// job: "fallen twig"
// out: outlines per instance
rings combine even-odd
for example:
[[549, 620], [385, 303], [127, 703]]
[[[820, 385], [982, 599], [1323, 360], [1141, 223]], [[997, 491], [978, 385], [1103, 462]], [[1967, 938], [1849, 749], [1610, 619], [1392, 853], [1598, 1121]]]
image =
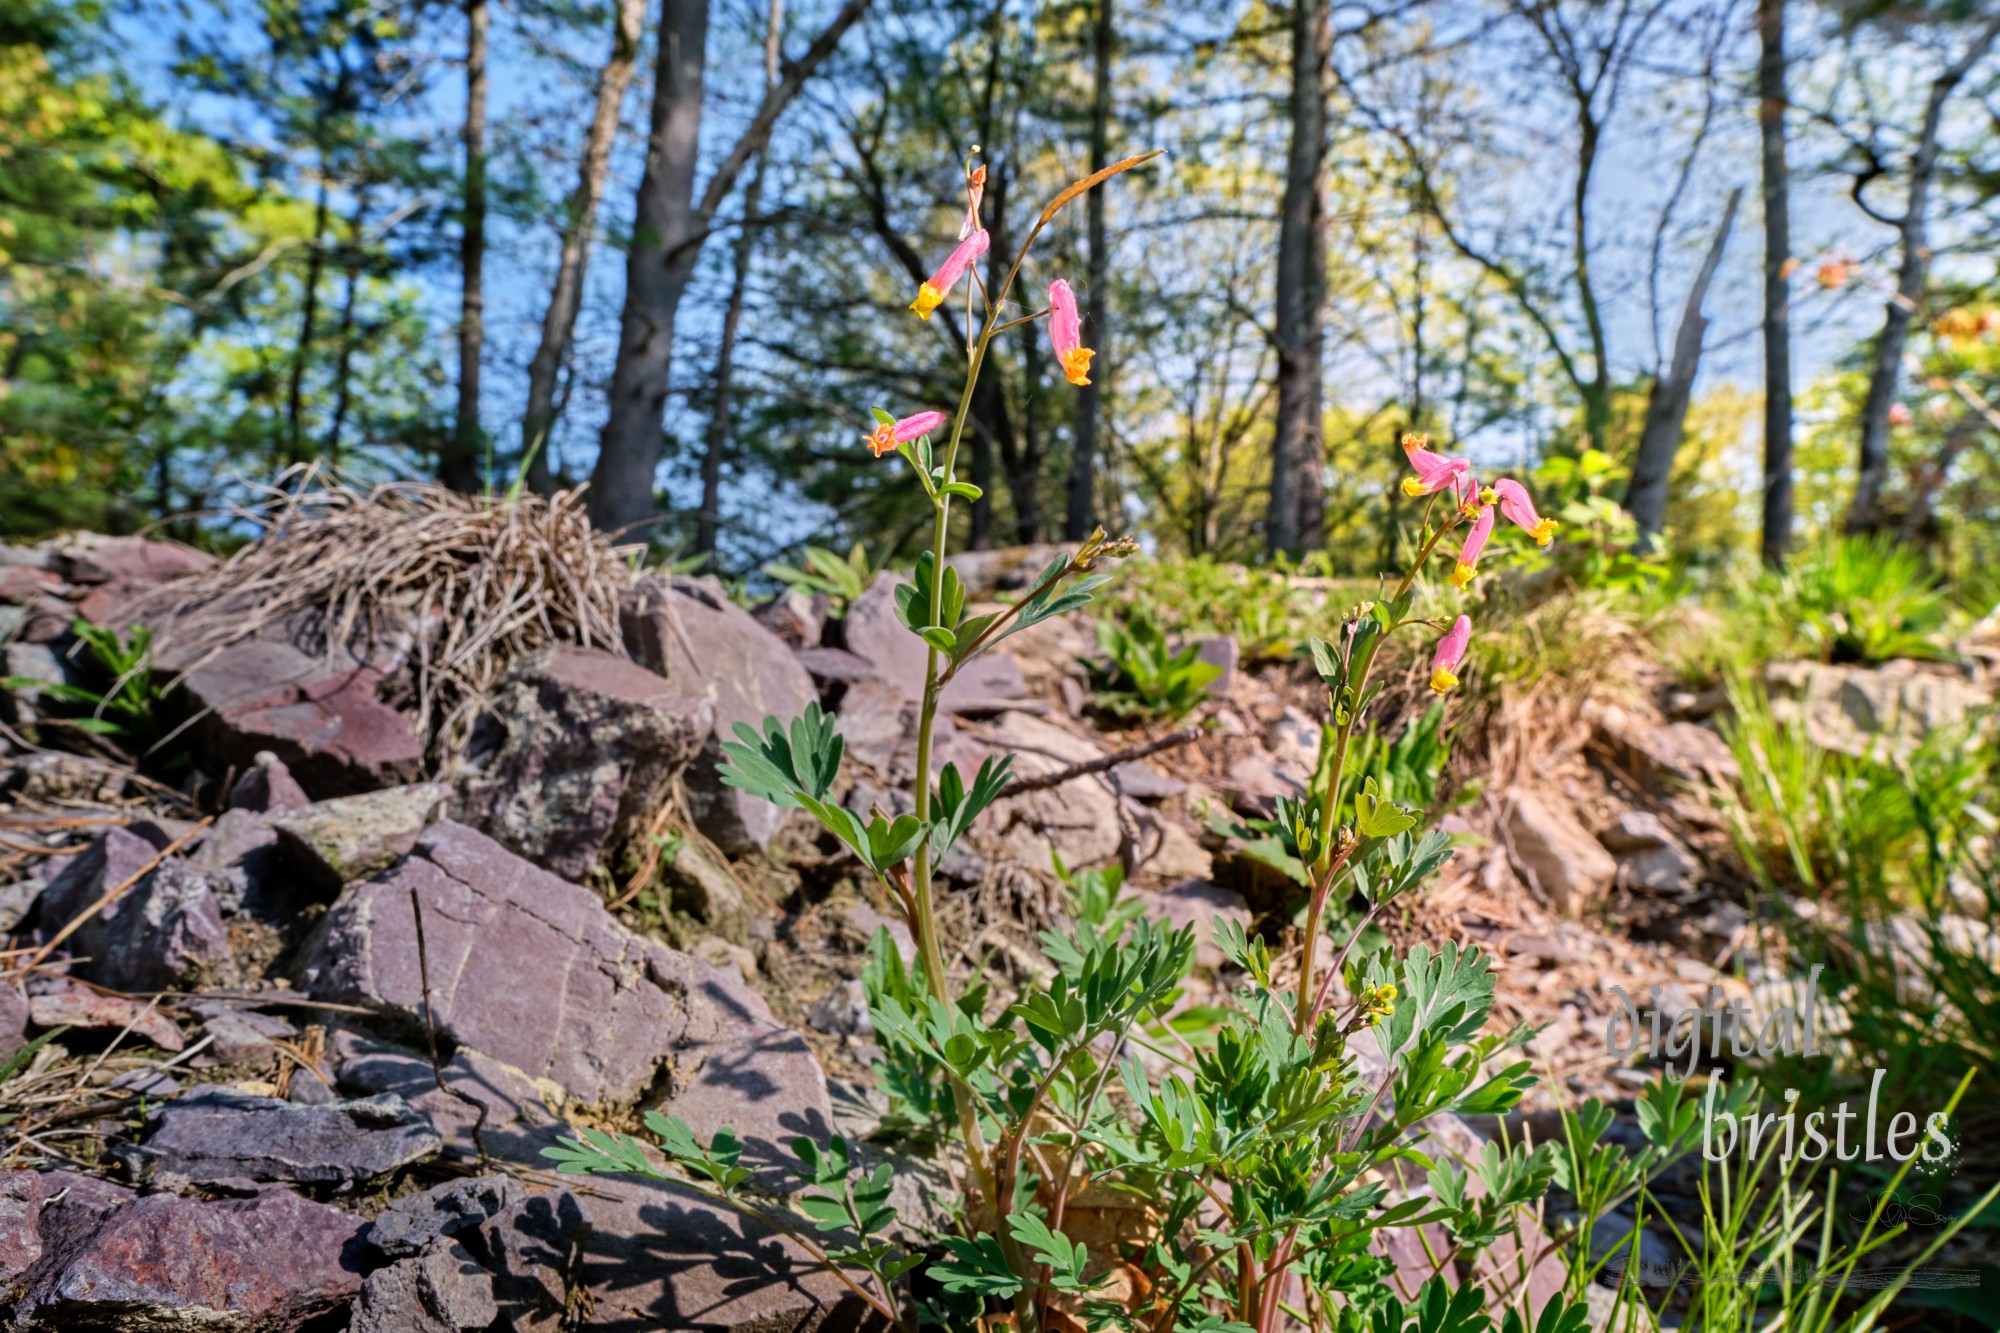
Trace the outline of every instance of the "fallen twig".
[[1201, 729], [1198, 725], [1190, 725], [1149, 742], [1039, 776], [1016, 779], [1008, 784], [999, 794], [1003, 798], [1061, 785], [1078, 778], [1104, 772], [1123, 764], [1190, 743], [1200, 737]]
[[410, 892], [418, 954], [422, 992], [422, 1007], [430, 1060], [436, 1085], [441, 1092], [473, 1108], [477, 1114], [470, 1131], [482, 1170], [486, 1169], [488, 1156], [483, 1140], [483, 1128], [489, 1110], [484, 1102], [448, 1084], [443, 1076], [432, 1007], [426, 942], [421, 905], [416, 887], [412, 885]]
[[212, 821], [213, 816], [202, 819], [166, 847], [160, 850], [137, 871], [101, 896], [62, 928], [25, 963], [15, 968], [17, 972], [29, 971], [40, 965], [67, 939], [154, 870], [166, 859], [206, 829]]

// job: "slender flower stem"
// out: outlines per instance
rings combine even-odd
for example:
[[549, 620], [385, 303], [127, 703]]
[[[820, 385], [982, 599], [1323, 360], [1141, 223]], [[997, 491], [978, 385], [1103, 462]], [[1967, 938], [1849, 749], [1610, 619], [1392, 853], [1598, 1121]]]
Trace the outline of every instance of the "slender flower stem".
[[[952, 1004], [935, 915], [929, 842], [927, 838], [918, 845], [912, 887], [916, 918], [911, 924], [918, 938], [931, 993], [941, 1004]], [[916, 767], [915, 816], [928, 824], [931, 804], [931, 762], [935, 719], [939, 693], [939, 652], [933, 645], [928, 649], [925, 685], [920, 713]], [[953, 1086], [955, 1107], [970, 1164], [985, 1198], [996, 1201], [996, 1183], [970, 1092], [955, 1080]], [[953, 479], [955, 462], [972, 396], [982, 364], [992, 321], [988, 321], [989, 330], [975, 342], [944, 462], [945, 481]], [[929, 623], [936, 624], [942, 613], [943, 574], [949, 527], [950, 495], [941, 493], [937, 496], [929, 609]]]
[[[1307, 1001], [1313, 996], [1314, 954], [1325, 900], [1353, 848], [1335, 853], [1335, 825], [1354, 726], [1357, 722], [1376, 652], [1383, 638], [1400, 624], [1371, 640], [1359, 661], [1349, 660], [1347, 678], [1348, 703], [1343, 710], [1332, 765], [1321, 804], [1319, 838], [1320, 852], [1311, 876], [1314, 888], [1301, 950], [1301, 964], [1295, 1004], [1295, 1032], [1303, 1037], [1316, 1019], [1323, 1000]], [[1295, 1254], [1297, 1226], [1290, 1227], [1263, 1271], [1254, 1327], [1261, 1333], [1270, 1333], [1279, 1312], [1284, 1275]], [[1397, 602], [1410, 591], [1422, 569], [1443, 538], [1457, 526], [1462, 517], [1455, 512], [1450, 520], [1439, 525], [1409, 566], [1390, 599]], [[1358, 927], [1334, 965], [1337, 970], [1360, 933]], [[1386, 1076], [1362, 1122], [1370, 1117], [1388, 1083]], [[1435, 494], [1422, 520], [1428, 525], [1437, 500]], [[1329, 991], [1334, 973], [1329, 972], [1321, 988], [1322, 996]]]
[[[1013, 1183], [997, 1179], [970, 1089], [953, 1079], [954, 1103], [967, 1155], [983, 1196], [995, 1211], [995, 1235], [1013, 1271], [1025, 1275], [1024, 1259], [1002, 1213], [1000, 1191]], [[968, 369], [943, 462], [943, 481], [951, 483], [974, 390], [989, 346], [999, 326], [999, 314], [1027, 252], [1042, 227], [1038, 223], [1017, 254], [1003, 284], [988, 298], [985, 325], [968, 343]], [[945, 1006], [952, 1003], [935, 914], [933, 869], [928, 838], [917, 846], [912, 890], [916, 918], [913, 922], [932, 995]], [[916, 762], [915, 818], [928, 824], [931, 812], [933, 735], [942, 679], [938, 648], [929, 646], [920, 713]], [[929, 594], [929, 624], [941, 621], [951, 496], [940, 487], [936, 498]], [[1034, 1327], [1031, 1297], [1025, 1286], [1015, 1303], [1025, 1333]]]
[[[1065, 203], [1116, 174], [1157, 156], [1157, 152], [1122, 162], [1070, 187], [1042, 211], [997, 288], [986, 287], [975, 268], [967, 294], [967, 372], [943, 461], [942, 478], [947, 487], [955, 478], [955, 466], [974, 391], [991, 341], [998, 331], [1041, 316], [1045, 311], [1005, 324], [1000, 317], [1027, 255], [1038, 236]], [[1012, 1271], [1026, 1279], [1031, 1272], [1005, 1220], [1000, 1190], [1011, 1190], [1018, 1163], [1018, 1142], [1009, 1156], [1009, 1179], [996, 1180], [993, 1161], [985, 1144], [973, 1093], [962, 1079], [953, 1078], [954, 1101], [966, 1152], [984, 1198], [995, 1211], [994, 1234]], [[918, 844], [910, 891], [913, 921], [931, 995], [939, 1004], [953, 1004], [936, 920], [931, 852], [928, 837]], [[940, 670], [941, 652], [933, 645], [928, 648], [919, 719], [915, 782], [915, 817], [927, 825], [931, 817], [934, 726], [942, 684], [950, 669]], [[941, 623], [951, 498], [942, 485], [933, 489], [925, 477], [925, 489], [932, 494], [935, 515], [928, 606], [930, 626]], [[1033, 1333], [1038, 1324], [1033, 1297], [1025, 1285], [1015, 1301], [1017, 1333]], [[973, 332], [972, 291], [975, 286], [985, 300], [986, 317], [976, 336]]]

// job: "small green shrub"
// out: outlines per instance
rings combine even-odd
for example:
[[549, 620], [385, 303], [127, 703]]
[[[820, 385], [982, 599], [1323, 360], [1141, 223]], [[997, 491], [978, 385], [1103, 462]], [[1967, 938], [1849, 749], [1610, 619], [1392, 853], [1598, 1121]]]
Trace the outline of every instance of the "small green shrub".
[[1163, 631], [1144, 615], [1136, 615], [1122, 622], [1105, 619], [1097, 621], [1096, 636], [1103, 658], [1084, 659], [1097, 708], [1118, 718], [1177, 720], [1193, 710], [1207, 697], [1208, 686], [1220, 675], [1220, 666], [1199, 660], [1199, 646], [1192, 642], [1175, 652]]
[[62, 725], [110, 739], [130, 748], [145, 749], [161, 732], [160, 712], [164, 697], [163, 685], [152, 668], [151, 628], [136, 626], [127, 640], [116, 632], [78, 618], [71, 631], [87, 650], [90, 667], [109, 682], [102, 688], [9, 677], [3, 682], [9, 689], [34, 692], [80, 711], [81, 715], [61, 719]]
[[1765, 623], [1768, 635], [1780, 645], [1832, 663], [1873, 663], [1899, 658], [1939, 658], [1949, 655], [1937, 638], [1948, 625], [1952, 604], [1920, 551], [1887, 537], [1833, 536], [1803, 549], [1785, 572], [1765, 572], [1749, 587], [1748, 598]]
[[[1844, 992], [1855, 1062], [1892, 1069], [1891, 1088], [1915, 1089], [1975, 1067], [2000, 1067], [2000, 996], [1992, 988], [1995, 946], [1964, 922], [1965, 899], [1983, 898], [1988, 917], [2000, 908], [2000, 866], [1990, 842], [2000, 804], [2000, 756], [1979, 722], [1934, 732], [1905, 758], [1861, 758], [1828, 751], [1811, 742], [1802, 717], [1778, 720], [1760, 688], [1739, 678], [1731, 684], [1732, 716], [1722, 727], [1745, 778], [1741, 789], [1719, 797], [1737, 846], [1759, 889], [1775, 900], [1794, 968], [1822, 964], [1830, 992]], [[1812, 903], [1805, 911], [1790, 907], [1801, 895]]]
[[1424, 811], [1432, 819], [1476, 802], [1481, 790], [1476, 781], [1445, 795], [1440, 786], [1451, 749], [1444, 703], [1438, 702], [1409, 722], [1393, 741], [1386, 741], [1374, 730], [1356, 737], [1350, 762], [1355, 774], [1342, 795], [1343, 818], [1355, 818], [1357, 796], [1371, 780], [1383, 796]]
[[1665, 581], [1671, 567], [1662, 545], [1645, 554], [1634, 550], [1638, 535], [1637, 522], [1614, 496], [1630, 471], [1599, 449], [1586, 449], [1577, 457], [1558, 456], [1545, 460], [1534, 474], [1539, 489], [1554, 496], [1553, 509], [1563, 525], [1563, 540], [1543, 552], [1522, 557], [1531, 569], [1539, 561], [1555, 571], [1564, 585], [1575, 589], [1641, 593], [1653, 591]]
[[[1331, 596], [1325, 579], [1307, 576], [1324, 562], [1311, 560], [1296, 569], [1283, 563], [1267, 567], [1249, 567], [1203, 556], [1148, 560], [1130, 567], [1119, 579], [1118, 599], [1128, 615], [1144, 615], [1172, 636], [1227, 635], [1235, 637], [1245, 662], [1285, 660], [1298, 656], [1309, 636], [1330, 634], [1339, 623], [1338, 608], [1345, 600]], [[1356, 582], [1354, 595], [1368, 596], [1375, 584]]]
[[863, 545], [856, 541], [845, 558], [825, 548], [808, 545], [803, 552], [804, 569], [781, 563], [771, 563], [763, 567], [764, 573], [784, 585], [811, 594], [825, 594], [831, 602], [831, 615], [844, 616], [853, 601], [865, 591], [875, 573]]

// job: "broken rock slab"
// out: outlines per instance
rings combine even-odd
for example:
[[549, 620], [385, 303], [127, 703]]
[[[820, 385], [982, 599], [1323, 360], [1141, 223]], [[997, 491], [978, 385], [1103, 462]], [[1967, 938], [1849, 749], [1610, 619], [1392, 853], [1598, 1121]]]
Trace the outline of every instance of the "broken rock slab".
[[302, 987], [317, 999], [369, 1006], [416, 1048], [423, 1042], [419, 1004], [422, 987], [411, 902], [413, 889], [422, 905], [435, 1018], [440, 1035], [458, 1049], [484, 1054], [584, 1106], [628, 1106], [646, 1096], [701, 1130], [732, 1126], [746, 1139], [746, 1164], [761, 1168], [781, 1155], [777, 1146], [802, 1133], [825, 1137], [829, 1121], [824, 1076], [800, 1037], [775, 1023], [766, 1004], [739, 979], [623, 928], [591, 892], [529, 864], [475, 831], [446, 820], [427, 829], [407, 859], [377, 879], [351, 885], [329, 913], [302, 972]]
[[51, 552], [54, 571], [68, 582], [87, 586], [117, 583], [140, 586], [151, 586], [210, 570], [216, 563], [215, 557], [180, 543], [139, 537], [120, 537], [82, 534], [56, 547]]
[[[110, 828], [60, 870], [42, 892], [37, 914], [44, 929], [56, 931], [93, 908], [98, 908], [69, 939], [67, 949], [81, 960], [77, 972], [86, 979], [120, 991], [155, 992], [194, 982], [227, 964], [231, 952], [213, 877], [178, 857], [168, 857], [148, 872], [146, 868], [169, 842], [158, 828], [141, 822], [127, 828]], [[99, 909], [99, 900], [123, 888]]]
[[26, 1030], [30, 1021], [30, 1013], [27, 999], [12, 982], [0, 982], [0, 1060], [4, 1060], [18, 1052], [27, 1042]]
[[[463, 1046], [444, 1063], [441, 1071], [446, 1090], [440, 1092], [432, 1065], [424, 1053], [342, 1029], [330, 1041], [329, 1060], [338, 1090], [354, 1095], [399, 1097], [429, 1122], [442, 1138], [447, 1157], [477, 1160], [483, 1151], [493, 1160], [541, 1166], [540, 1150], [556, 1142], [565, 1126], [549, 1108], [550, 1099], [561, 1101], [561, 1089], [535, 1081], [518, 1069]], [[300, 1076], [294, 1075], [294, 1091], [300, 1086]]]
[[492, 705], [474, 729], [455, 810], [458, 817], [515, 852], [569, 879], [581, 881], [608, 855], [636, 834], [665, 800], [670, 785], [709, 737], [714, 709], [685, 677], [672, 681], [625, 658], [600, 649], [563, 646], [515, 665], [496, 688]]
[[226, 1065], [263, 1064], [278, 1053], [273, 1040], [288, 1040], [297, 1036], [297, 1028], [285, 1019], [226, 1001], [208, 999], [187, 1002], [186, 1009], [201, 1020], [203, 1034], [211, 1039], [210, 1052]]
[[257, 813], [279, 813], [304, 807], [312, 802], [279, 757], [264, 750], [255, 756], [253, 766], [239, 777], [230, 790], [229, 808]]
[[132, 1189], [95, 1177], [63, 1171], [39, 1171], [23, 1169], [0, 1175], [0, 1284], [12, 1287], [34, 1268], [46, 1253], [61, 1253], [96, 1227], [103, 1218], [136, 1198]]
[[727, 854], [736, 855], [767, 846], [786, 813], [767, 802], [721, 783], [716, 770], [726, 759], [721, 743], [736, 740], [738, 723], [760, 732], [766, 716], [789, 722], [819, 698], [812, 679], [785, 641], [706, 582], [688, 579], [663, 580], [639, 579], [621, 598], [620, 614], [625, 643], [634, 660], [711, 702], [712, 730], [701, 739], [701, 749], [683, 777], [691, 814], [698, 829]]
[[1580, 823], [1568, 805], [1549, 801], [1532, 792], [1523, 791], [1513, 794], [1506, 815], [1506, 832], [1514, 857], [1533, 883], [1559, 911], [1576, 918], [1597, 905], [1615, 882], [1618, 864]]
[[860, 597], [853, 600], [841, 625], [844, 648], [871, 664], [876, 676], [889, 684], [904, 700], [916, 700], [921, 694], [930, 652], [925, 643], [901, 622], [897, 612], [896, 589], [910, 580], [889, 571], [880, 572]]
[[1243, 896], [1235, 891], [1200, 880], [1190, 880], [1158, 892], [1131, 890], [1131, 896], [1144, 904], [1147, 917], [1174, 929], [1193, 927], [1196, 945], [1195, 962], [1197, 966], [1215, 969], [1226, 965], [1227, 959], [1215, 941], [1217, 920], [1236, 922], [1247, 931], [1253, 923], [1253, 917]]
[[294, 923], [309, 904], [326, 901], [328, 894], [314, 883], [296, 861], [285, 852], [268, 816], [241, 809], [225, 810], [199, 839], [182, 850], [189, 864], [209, 875], [211, 886], [226, 920], [243, 913], [276, 923]]
[[185, 1038], [176, 1024], [151, 1004], [122, 996], [102, 993], [68, 977], [46, 976], [29, 981], [28, 1007], [32, 1024], [38, 1028], [73, 1027], [95, 1030], [128, 1031], [135, 1038], [175, 1053], [185, 1048]]
[[424, 746], [410, 722], [377, 696], [385, 675], [374, 665], [327, 665], [285, 641], [253, 640], [234, 646], [190, 671], [182, 685], [201, 720], [195, 731], [214, 766], [250, 769], [261, 751], [277, 755], [304, 790], [319, 797], [347, 795], [412, 781], [422, 763]]
[[[1117, 856], [1121, 842], [1117, 800], [1099, 775], [1087, 775], [1062, 784], [999, 799], [992, 807], [992, 824], [1006, 856], [1034, 867], [1048, 866], [1052, 850], [1071, 870], [1102, 864]], [[1019, 711], [1002, 714], [982, 740], [993, 752], [1014, 754], [1013, 775], [1017, 778], [1044, 776], [1103, 756], [1103, 751], [1092, 741]]]
[[398, 1199], [376, 1217], [368, 1237], [370, 1244], [390, 1259], [415, 1257], [437, 1241], [450, 1238], [467, 1229], [476, 1227], [521, 1199], [527, 1191], [515, 1178], [503, 1175], [491, 1175], [453, 1181]]
[[[488, 1225], [483, 1231], [557, 1255], [568, 1250], [545, 1239], [552, 1232], [573, 1238], [580, 1222], [588, 1225], [577, 1275], [593, 1297], [584, 1327], [627, 1333], [671, 1329], [702, 1333], [850, 1333], [879, 1328], [860, 1299], [790, 1242], [740, 1214], [717, 1208], [672, 1184], [615, 1177], [594, 1177], [586, 1187], [531, 1199]], [[543, 1271], [552, 1285], [560, 1271], [551, 1266]]]
[[677, 1186], [617, 1177], [595, 1177], [570, 1189], [513, 1198], [487, 1213], [485, 1198], [446, 1232], [370, 1276], [354, 1311], [353, 1333], [462, 1333], [502, 1327], [521, 1333], [557, 1333], [568, 1310], [585, 1311], [580, 1327], [634, 1333], [671, 1329], [702, 1333], [853, 1333], [874, 1328], [861, 1301], [790, 1242], [732, 1211], [716, 1208]]
[[1728, 745], [1717, 732], [1693, 722], [1660, 722], [1614, 704], [1590, 704], [1587, 711], [1594, 726], [1593, 745], [1611, 756], [1620, 769], [1656, 791], [1666, 792], [1693, 786], [1729, 788], [1741, 781], [1740, 769]]
[[160, 1193], [111, 1209], [94, 1228], [69, 1227], [59, 1243], [45, 1233], [42, 1254], [20, 1279], [12, 1327], [27, 1333], [189, 1333], [279, 1333], [340, 1309], [360, 1293], [363, 1220], [278, 1187], [250, 1197], [200, 1201]]
[[149, 1133], [134, 1158], [146, 1172], [165, 1171], [205, 1184], [241, 1180], [350, 1187], [380, 1178], [437, 1155], [443, 1142], [428, 1120], [394, 1095], [305, 1106], [213, 1085], [195, 1089], [155, 1109], [149, 1118]]
[[1959, 670], [1903, 659], [1872, 667], [1794, 661], [1767, 664], [1763, 673], [1774, 716], [1782, 721], [1802, 715], [1807, 735], [1817, 745], [1852, 755], [1905, 756], [1934, 730], [1960, 725], [1993, 702], [1990, 694]]
[[1627, 811], [1621, 813], [1599, 836], [1600, 842], [1618, 857], [1620, 880], [1631, 887], [1652, 892], [1676, 892], [1695, 883], [1701, 875], [1701, 864], [1657, 816], [1642, 811]]
[[346, 883], [385, 870], [413, 847], [418, 836], [451, 797], [451, 788], [438, 782], [393, 788], [320, 802], [269, 816], [266, 821], [292, 860], [315, 886], [330, 898]]
[[[494, 1276], [485, 1269], [474, 1254], [456, 1242], [448, 1242], [412, 1258], [401, 1260], [368, 1275], [352, 1313], [347, 1333], [481, 1333], [494, 1327], [502, 1312], [494, 1297]], [[503, 1327], [519, 1328], [516, 1320]]]

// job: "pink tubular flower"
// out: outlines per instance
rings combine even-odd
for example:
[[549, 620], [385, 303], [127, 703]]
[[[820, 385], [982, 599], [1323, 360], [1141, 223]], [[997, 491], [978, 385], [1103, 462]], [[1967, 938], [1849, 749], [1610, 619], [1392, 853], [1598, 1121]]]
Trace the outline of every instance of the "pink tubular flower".
[[1427, 436], [1407, 433], [1402, 436], [1401, 443], [1415, 476], [1403, 479], [1402, 490], [1407, 496], [1418, 497], [1452, 487], [1456, 492], [1460, 478], [1469, 478], [1471, 464], [1467, 459], [1450, 459], [1429, 450]]
[[1540, 518], [1531, 497], [1522, 484], [1510, 479], [1502, 479], [1495, 482], [1493, 487], [1501, 514], [1523, 530], [1537, 544], [1544, 547], [1549, 545], [1558, 526], [1554, 520]]
[[1087, 373], [1094, 351], [1081, 346], [1080, 316], [1073, 291], [1065, 280], [1057, 279], [1051, 283], [1049, 290], [1049, 326], [1052, 346], [1068, 380], [1072, 385], [1085, 386], [1090, 384]]
[[945, 413], [933, 410], [918, 413], [894, 422], [881, 424], [865, 439], [874, 456], [878, 458], [896, 449], [899, 444], [915, 440], [941, 427], [948, 419]]
[[1456, 672], [1464, 657], [1469, 645], [1471, 626], [1468, 615], [1459, 615], [1445, 636], [1439, 641], [1434, 658], [1430, 687], [1435, 693], [1446, 694], [1458, 684]]
[[1448, 580], [1461, 589], [1466, 588], [1476, 575], [1478, 562], [1495, 526], [1495, 508], [1490, 505], [1479, 505], [1477, 516], [1459, 553], [1455, 568]]
[[972, 263], [987, 251], [990, 239], [987, 231], [982, 228], [975, 231], [959, 244], [929, 280], [922, 284], [918, 295], [909, 308], [926, 321], [935, 309], [943, 302]]

